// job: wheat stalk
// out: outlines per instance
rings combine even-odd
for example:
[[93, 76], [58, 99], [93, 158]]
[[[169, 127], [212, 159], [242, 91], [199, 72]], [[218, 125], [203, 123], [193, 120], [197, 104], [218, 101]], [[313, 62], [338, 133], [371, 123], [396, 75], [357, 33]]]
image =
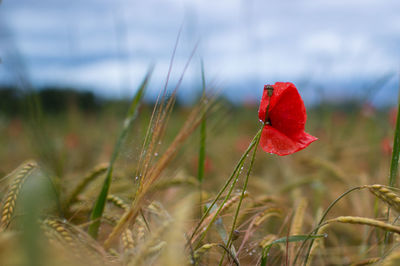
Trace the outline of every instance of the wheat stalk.
[[69, 253], [70, 254], [81, 261], [83, 260], [92, 264], [97, 265], [104, 265], [108, 259], [106, 254], [99, 244], [95, 241], [83, 231], [71, 224], [66, 221], [57, 219], [52, 219], [48, 218], [42, 222], [42, 227], [50, 243], [58, 244], [61, 248], [65, 249], [65, 244], [67, 245]]
[[366, 225], [383, 229], [383, 230], [393, 232], [399, 234], [400, 234], [400, 227], [394, 225], [388, 224], [384, 222], [369, 218], [350, 216], [341, 216], [336, 218], [328, 220], [327, 220], [325, 224], [327, 224], [337, 222], [341, 223], [358, 224]]
[[127, 265], [140, 265], [145, 259], [147, 255], [153, 252], [152, 247], [157, 247], [161, 243], [159, 239], [161, 238], [161, 237], [165, 232], [170, 224], [170, 221], [166, 221], [154, 232], [150, 238], [146, 240], [146, 242], [142, 245], [141, 245], [139, 250], [132, 261]]
[[268, 208], [263, 212], [258, 215], [254, 222], [254, 226], [257, 227], [264, 221], [268, 218], [272, 216], [279, 216], [282, 214], [282, 210], [279, 208]]
[[[307, 207], [307, 202], [306, 198], [302, 197], [298, 200], [298, 202], [297, 207], [295, 211], [290, 229], [290, 234], [293, 235], [299, 235], [302, 233], [302, 229], [304, 221], [305, 212]], [[294, 254], [295, 249], [298, 245], [299, 244], [295, 243], [291, 245], [289, 252], [290, 254]], [[294, 257], [290, 257], [291, 262], [293, 262]]]
[[375, 185], [366, 186], [369, 190], [372, 193], [377, 197], [385, 202], [398, 212], [400, 212], [400, 196], [395, 193], [387, 187], [379, 184], [373, 184]]
[[197, 127], [201, 123], [201, 118], [200, 113], [202, 109], [198, 107], [193, 110], [188, 119], [174, 140], [168, 148], [162, 155], [159, 160], [142, 178], [135, 196], [130, 209], [122, 216], [120, 220], [116, 226], [110, 234], [104, 243], [104, 246], [107, 247], [111, 244], [112, 240], [124, 230], [129, 222], [135, 220], [147, 195], [151, 192], [151, 188], [155, 181], [160, 177], [162, 172], [175, 155], [178, 149]]
[[132, 231], [129, 229], [127, 229], [123, 232], [122, 237], [122, 242], [125, 253], [126, 252], [133, 249], [134, 247], [134, 240], [132, 235]]
[[399, 265], [400, 261], [400, 248], [399, 250], [398, 248], [393, 251], [385, 258], [383, 260], [379, 265], [384, 266], [395, 266]]
[[[57, 220], [47, 219], [43, 221], [43, 227], [47, 236], [51, 239], [54, 239], [54, 236], [60, 236], [60, 238], [70, 246], [75, 248], [76, 246], [74, 243], [74, 237], [64, 225], [63, 223]], [[57, 233], [55, 234], [51, 233], [53, 232]], [[51, 229], [51, 231], [48, 230]]]
[[0, 230], [2, 231], [6, 229], [11, 221], [16, 206], [16, 202], [19, 195], [22, 187], [24, 183], [27, 179], [30, 176], [37, 166], [37, 163], [33, 161], [27, 161], [20, 166], [14, 171], [9, 176], [16, 176], [12, 179], [12, 183], [9, 187], [3, 202], [1, 214], [2, 216], [0, 222]]
[[128, 204], [124, 202], [124, 200], [119, 197], [111, 194], [107, 196], [107, 201], [111, 202], [112, 203], [116, 206], [126, 211], [129, 209], [129, 205]]

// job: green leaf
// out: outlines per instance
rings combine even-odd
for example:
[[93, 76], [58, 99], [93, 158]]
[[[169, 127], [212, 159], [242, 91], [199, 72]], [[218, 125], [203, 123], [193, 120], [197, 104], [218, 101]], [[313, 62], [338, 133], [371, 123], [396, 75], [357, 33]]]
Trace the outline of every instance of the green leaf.
[[397, 116], [395, 132], [394, 136], [393, 149], [391, 162], [389, 178], [389, 186], [393, 187], [396, 185], [396, 181], [398, 172], [399, 159], [400, 151], [400, 115], [399, 117], [400, 111], [400, 99], [399, 99]]
[[119, 153], [128, 133], [133, 121], [136, 117], [138, 108], [140, 102], [143, 97], [144, 93], [149, 81], [153, 68], [151, 67], [148, 71], [143, 81], [135, 95], [132, 101], [126, 117], [123, 124], [123, 127], [118, 138], [112, 154], [106, 176], [100, 193], [95, 204], [90, 217], [91, 223], [88, 229], [88, 233], [94, 238], [96, 239], [97, 237], [100, 224], [100, 220], [103, 214], [109, 189], [111, 184], [113, 169], [115, 161], [118, 157]]
[[[204, 178], [205, 158], [206, 132], [206, 118], [204, 112], [203, 115], [201, 122], [200, 129], [200, 146], [199, 150], [198, 171], [198, 180], [201, 184]], [[202, 60], [201, 63], [201, 67], [202, 87], [202, 98], [204, 101], [205, 97], [205, 92], [206, 86], [205, 82], [204, 65]]]

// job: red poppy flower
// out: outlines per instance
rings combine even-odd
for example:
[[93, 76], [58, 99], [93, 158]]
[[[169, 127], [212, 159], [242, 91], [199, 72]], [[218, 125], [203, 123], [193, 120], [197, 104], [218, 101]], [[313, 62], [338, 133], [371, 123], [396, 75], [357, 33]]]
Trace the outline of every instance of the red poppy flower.
[[[308, 134], [304, 131], [306, 120], [306, 110], [303, 102], [294, 84], [287, 82], [278, 82], [273, 85], [265, 85], [263, 94], [259, 110], [259, 119], [265, 123], [261, 137], [260, 144], [264, 151], [282, 156], [294, 153], [305, 148], [317, 138]], [[267, 108], [269, 104], [268, 116], [266, 119]]]

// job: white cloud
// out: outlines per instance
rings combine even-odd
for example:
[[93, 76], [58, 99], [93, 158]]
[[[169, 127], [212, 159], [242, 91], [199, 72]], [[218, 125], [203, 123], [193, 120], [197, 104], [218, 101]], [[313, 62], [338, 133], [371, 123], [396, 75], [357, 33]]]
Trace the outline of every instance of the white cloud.
[[[211, 76], [216, 76], [229, 87], [252, 80], [258, 83], [276, 78], [292, 80], [310, 79], [323, 84], [325, 80], [346, 81], [362, 77], [376, 79], [384, 73], [397, 71], [399, 58], [400, 2], [393, 0], [339, 0], [335, 1], [303, 0], [294, 1], [284, 0], [227, 0], [211, 1], [167, 0], [127, 1], [89, 0], [74, 2], [63, 0], [40, 0], [36, 1], [20, 0], [4, 2], [0, 14], [6, 22], [15, 38], [16, 45], [28, 63], [33, 81], [41, 84], [50, 83], [69, 83], [95, 88], [112, 93], [124, 90], [121, 84], [127, 75], [130, 80], [140, 80], [150, 62], [158, 63], [154, 78], [160, 83], [165, 77], [177, 33], [181, 22], [185, 22], [175, 64], [174, 79], [178, 78], [179, 72], [198, 38], [202, 39], [198, 53], [205, 61], [207, 70]], [[188, 74], [188, 80], [195, 79], [195, 66]], [[198, 65], [197, 56], [194, 63]]]

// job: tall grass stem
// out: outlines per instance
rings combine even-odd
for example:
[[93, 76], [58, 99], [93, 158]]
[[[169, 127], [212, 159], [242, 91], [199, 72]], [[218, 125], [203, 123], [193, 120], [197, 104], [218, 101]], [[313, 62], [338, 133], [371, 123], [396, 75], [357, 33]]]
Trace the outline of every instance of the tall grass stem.
[[138, 108], [147, 86], [152, 72], [152, 66], [148, 71], [143, 81], [135, 95], [132, 101], [126, 117], [124, 121], [122, 130], [118, 138], [112, 154], [105, 179], [100, 193], [96, 201], [90, 217], [91, 223], [88, 229], [88, 233], [94, 238], [96, 239], [98, 235], [98, 231], [100, 226], [100, 220], [103, 214], [109, 190], [111, 183], [114, 164], [118, 157], [119, 153], [126, 138], [130, 128], [133, 122], [136, 117]]

